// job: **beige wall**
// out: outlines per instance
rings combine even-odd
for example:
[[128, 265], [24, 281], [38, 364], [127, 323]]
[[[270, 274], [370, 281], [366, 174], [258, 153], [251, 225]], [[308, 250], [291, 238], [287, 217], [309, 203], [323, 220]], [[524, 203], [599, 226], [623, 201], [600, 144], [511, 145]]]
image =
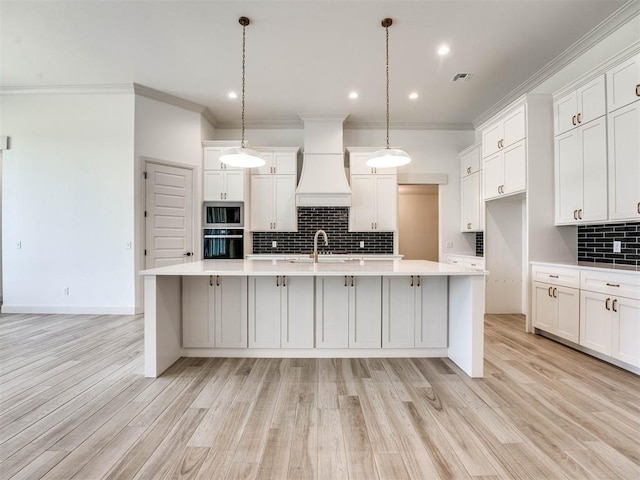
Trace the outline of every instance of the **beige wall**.
[[400, 185], [398, 201], [399, 219], [399, 252], [406, 259], [418, 259], [438, 261], [438, 185]]

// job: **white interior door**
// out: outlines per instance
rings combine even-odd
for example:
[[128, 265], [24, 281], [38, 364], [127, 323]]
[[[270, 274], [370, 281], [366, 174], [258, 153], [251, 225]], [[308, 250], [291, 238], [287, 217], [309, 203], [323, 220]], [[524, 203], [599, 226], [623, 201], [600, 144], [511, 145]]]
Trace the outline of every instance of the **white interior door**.
[[146, 268], [153, 268], [187, 262], [193, 260], [193, 173], [191, 169], [177, 167], [151, 163], [146, 163], [145, 220], [145, 238]]

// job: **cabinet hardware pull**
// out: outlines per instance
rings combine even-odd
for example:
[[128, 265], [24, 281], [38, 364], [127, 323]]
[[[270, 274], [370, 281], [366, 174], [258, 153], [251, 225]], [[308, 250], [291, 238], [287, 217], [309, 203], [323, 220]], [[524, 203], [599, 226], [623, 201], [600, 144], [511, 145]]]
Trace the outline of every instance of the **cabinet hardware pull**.
[[499, 187], [498, 185], [497, 190], [499, 194], [501, 193], [500, 190], [500, 186]]
[[276, 286], [278, 287], [280, 286], [279, 279], [280, 281], [280, 276], [276, 276]]
[[220, 193], [220, 198], [223, 199], [223, 193]]
[[347, 277], [345, 274], [344, 279], [344, 287], [345, 287], [349, 286], [347, 284]]
[[213, 286], [213, 277], [214, 276], [210, 275], [210, 286]]
[[471, 229], [471, 223], [467, 223], [467, 229]]
[[554, 287], [553, 290], [553, 298], [557, 298], [557, 288]]
[[582, 219], [582, 209], [579, 209], [578, 212], [578, 219]]
[[606, 283], [607, 286], [614, 287], [620, 287], [620, 284], [618, 284]]
[[351, 281], [351, 287], [354, 287], [354, 276], [352, 276], [350, 277]]
[[417, 287], [420, 287], [421, 285], [421, 277], [419, 276], [417, 276]]
[[574, 220], [575, 220], [579, 219], [577, 217], [577, 210], [574, 210], [573, 214]]
[[554, 275], [550, 274], [549, 277], [552, 278], [559, 278], [559, 277], [558, 275]]
[[617, 308], [616, 310], [616, 305], [618, 301], [617, 299], [614, 299], [612, 303], [612, 309], [614, 312], [618, 312]]
[[610, 310], [610, 308], [609, 303], [611, 299], [609, 298], [607, 298], [605, 302], [605, 306], [606, 310]]
[[371, 222], [371, 228], [373, 231], [373, 222]]
[[471, 167], [468, 167], [467, 169], [467, 173], [470, 174], [471, 172]]
[[216, 286], [218, 286], [219, 288], [220, 284], [220, 276], [217, 275], [216, 278]]
[[579, 125], [581, 122], [581, 113], [578, 113], [577, 116], [577, 121]]
[[637, 213], [640, 214], [640, 202], [638, 202], [637, 205]]
[[553, 287], [550, 286], [548, 289], [548, 296], [551, 297], [552, 297], [552, 291]]
[[377, 222], [375, 222], [375, 229], [379, 228], [377, 226]]
[[576, 116], [575, 114], [572, 118], [572, 125], [575, 125], [573, 126], [577, 125], [576, 120]]
[[410, 286], [413, 287], [414, 285], [414, 276], [411, 276], [411, 281]]
[[285, 287], [286, 287], [286, 276], [282, 276], [282, 286]]
[[640, 84], [637, 84], [636, 86], [635, 93], [636, 91], [636, 96], [640, 97]]

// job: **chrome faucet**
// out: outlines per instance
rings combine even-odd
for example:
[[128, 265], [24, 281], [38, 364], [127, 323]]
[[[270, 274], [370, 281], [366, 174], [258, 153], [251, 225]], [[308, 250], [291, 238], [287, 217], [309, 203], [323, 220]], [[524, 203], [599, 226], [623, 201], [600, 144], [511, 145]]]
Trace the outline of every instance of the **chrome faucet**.
[[318, 262], [318, 247], [317, 245], [318, 241], [318, 237], [321, 233], [323, 235], [325, 247], [329, 245], [327, 235], [325, 231], [320, 229], [315, 233], [314, 238], [314, 249], [312, 254], [311, 255], [314, 264]]

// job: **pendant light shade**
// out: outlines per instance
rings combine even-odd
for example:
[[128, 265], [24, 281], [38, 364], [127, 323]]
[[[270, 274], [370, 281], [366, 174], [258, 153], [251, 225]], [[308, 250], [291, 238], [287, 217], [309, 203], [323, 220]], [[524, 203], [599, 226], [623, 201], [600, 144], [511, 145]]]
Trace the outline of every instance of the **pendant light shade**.
[[220, 162], [232, 167], [241, 168], [251, 168], [263, 166], [266, 162], [256, 151], [246, 147], [245, 142], [245, 67], [246, 45], [246, 27], [251, 23], [248, 17], [240, 17], [239, 22], [243, 29], [242, 42], [242, 88], [241, 141], [240, 147], [231, 147], [223, 150], [219, 158]]
[[400, 149], [391, 149], [389, 141], [389, 121], [390, 117], [389, 112], [389, 34], [389, 28], [392, 24], [392, 18], [386, 18], [382, 20], [381, 25], [385, 28], [386, 34], [386, 148], [375, 152], [366, 160], [366, 165], [373, 168], [391, 168], [405, 165], [411, 162], [411, 157], [404, 151]]

